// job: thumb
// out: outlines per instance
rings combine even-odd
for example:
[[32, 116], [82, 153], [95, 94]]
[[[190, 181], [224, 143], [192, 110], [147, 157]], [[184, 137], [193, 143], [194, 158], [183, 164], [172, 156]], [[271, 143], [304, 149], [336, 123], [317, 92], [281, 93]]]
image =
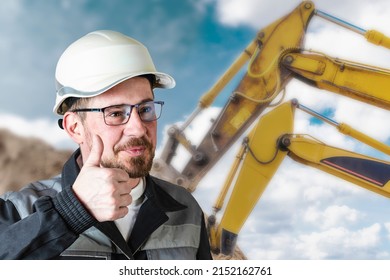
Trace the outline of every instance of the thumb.
[[96, 166], [100, 166], [101, 159], [103, 152], [104, 146], [100, 136], [96, 135], [93, 135], [92, 140], [92, 145], [89, 156], [84, 164], [84, 166], [91, 166], [89, 167]]

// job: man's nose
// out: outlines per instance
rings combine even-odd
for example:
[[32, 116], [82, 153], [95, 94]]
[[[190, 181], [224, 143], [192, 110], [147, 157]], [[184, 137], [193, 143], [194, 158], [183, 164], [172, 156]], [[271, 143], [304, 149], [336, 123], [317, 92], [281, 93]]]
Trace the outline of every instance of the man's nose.
[[133, 108], [131, 112], [129, 121], [125, 124], [124, 134], [128, 136], [135, 137], [141, 137], [146, 134], [146, 127], [144, 123], [141, 119], [136, 108]]

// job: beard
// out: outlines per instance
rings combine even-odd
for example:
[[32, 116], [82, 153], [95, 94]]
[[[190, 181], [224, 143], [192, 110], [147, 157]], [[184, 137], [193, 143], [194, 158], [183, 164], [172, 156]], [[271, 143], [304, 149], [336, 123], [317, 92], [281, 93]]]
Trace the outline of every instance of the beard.
[[[118, 168], [123, 170], [127, 172], [130, 178], [136, 178], [145, 177], [150, 171], [153, 163], [154, 153], [154, 149], [152, 143], [145, 138], [147, 137], [143, 137], [137, 138], [130, 139], [127, 143], [114, 147], [114, 156], [108, 159], [106, 158], [102, 158], [101, 165], [106, 168]], [[134, 146], [141, 146], [145, 148], [145, 150], [142, 156], [131, 157], [127, 157], [124, 159], [119, 157], [119, 152], [123, 151]]]

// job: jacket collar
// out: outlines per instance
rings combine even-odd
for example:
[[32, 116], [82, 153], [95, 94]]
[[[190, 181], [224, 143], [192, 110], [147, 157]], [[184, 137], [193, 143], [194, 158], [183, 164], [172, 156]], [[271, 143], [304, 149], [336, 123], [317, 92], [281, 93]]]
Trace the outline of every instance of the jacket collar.
[[186, 208], [188, 208], [187, 207], [179, 202], [166, 192], [159, 185], [155, 177], [148, 175], [146, 177], [146, 185], [148, 186], [145, 191], [145, 196], [149, 199], [155, 201], [157, 207], [159, 207], [162, 211], [167, 212], [172, 212], [182, 210]]
[[80, 167], [77, 162], [77, 160], [81, 155], [80, 149], [77, 149], [71, 156], [68, 160], [64, 165], [62, 170], [62, 174], [61, 178], [62, 188], [68, 188], [72, 186], [80, 172]]
[[[155, 230], [169, 219], [165, 212], [173, 212], [185, 209], [187, 207], [176, 200], [161, 188], [155, 178], [147, 174], [146, 178], [145, 201], [141, 207], [127, 244], [126, 243], [116, 226], [114, 222], [106, 222], [98, 223], [94, 226], [97, 228], [111, 239], [120, 250], [131, 258], [134, 253], [140, 248]], [[80, 171], [80, 168], [77, 162], [78, 157], [81, 156], [80, 149], [77, 149], [65, 164], [62, 171], [62, 188], [70, 188], [75, 181]]]

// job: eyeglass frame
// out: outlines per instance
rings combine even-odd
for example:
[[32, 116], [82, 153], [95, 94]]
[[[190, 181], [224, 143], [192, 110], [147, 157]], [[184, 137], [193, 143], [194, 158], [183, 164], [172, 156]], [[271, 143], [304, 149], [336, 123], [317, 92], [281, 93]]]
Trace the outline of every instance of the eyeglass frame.
[[[118, 126], [122, 125], [127, 124], [130, 119], [133, 108], [137, 108], [137, 113], [140, 118], [143, 122], [151, 122], [155, 121], [161, 117], [162, 112], [162, 108], [164, 104], [164, 101], [158, 101], [151, 100], [147, 101], [144, 101], [137, 104], [121, 104], [111, 105], [106, 107], [100, 108], [77, 108], [69, 111], [72, 112], [102, 112], [104, 121], [107, 126]], [[130, 108], [129, 112], [128, 113], [127, 120], [122, 123], [118, 124], [108, 124], [106, 120], [106, 116], [104, 113], [105, 110], [109, 108], [117, 107], [120, 106], [129, 106]], [[160, 113], [158, 116], [155, 114], [155, 118], [151, 120], [143, 120], [140, 114], [139, 109], [140, 106], [145, 104], [147, 103], [153, 103], [154, 108], [156, 104], [157, 104], [161, 106]]]

